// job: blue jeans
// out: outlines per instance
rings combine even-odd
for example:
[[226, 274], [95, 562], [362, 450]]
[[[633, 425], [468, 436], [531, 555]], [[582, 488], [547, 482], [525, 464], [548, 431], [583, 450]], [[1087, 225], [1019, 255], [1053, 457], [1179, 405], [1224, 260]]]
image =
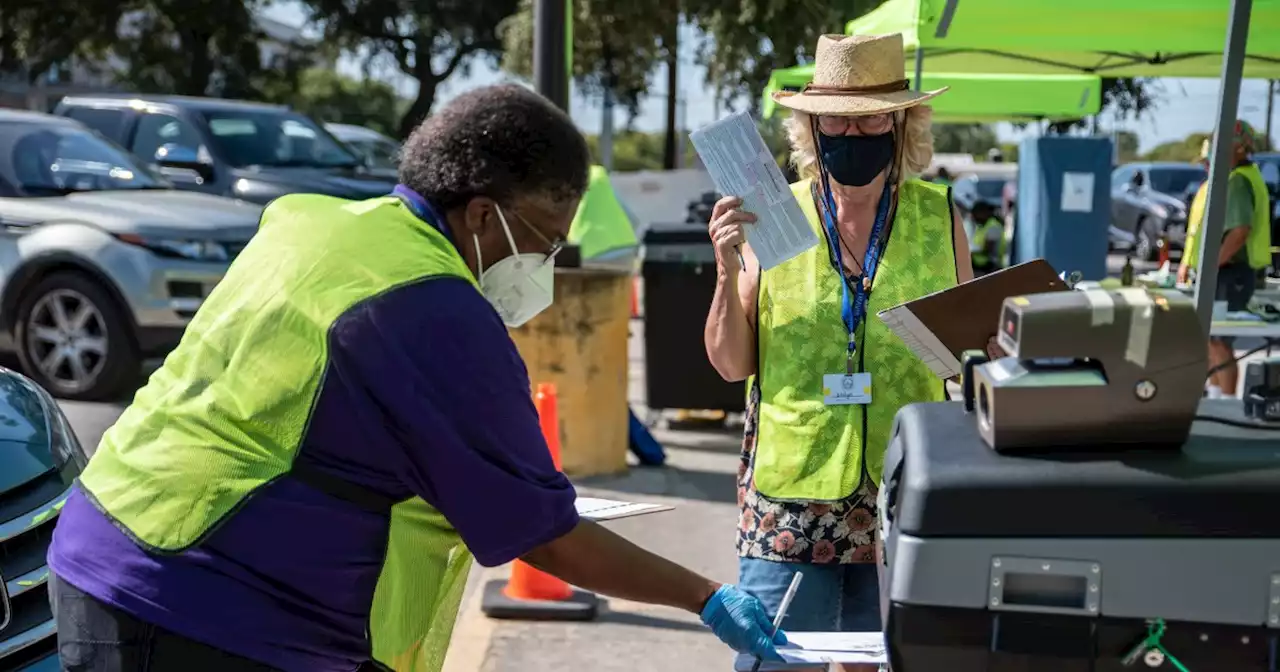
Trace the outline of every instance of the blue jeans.
[[803, 573], [803, 579], [781, 625], [784, 631], [821, 631], [868, 632], [881, 630], [879, 580], [875, 563], [818, 565], [812, 564], [780, 562], [751, 558], [740, 558], [739, 588], [760, 599], [769, 615], [773, 620], [795, 572]]

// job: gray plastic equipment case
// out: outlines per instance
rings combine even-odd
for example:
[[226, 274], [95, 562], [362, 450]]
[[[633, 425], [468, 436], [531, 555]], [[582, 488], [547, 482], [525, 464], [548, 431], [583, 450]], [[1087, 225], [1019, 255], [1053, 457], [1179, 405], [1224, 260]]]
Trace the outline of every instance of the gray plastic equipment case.
[[[893, 672], [1101, 672], [1140, 669], [1177, 670], [1166, 652], [1191, 672], [1276, 671], [1277, 637], [1280, 632], [1280, 432], [1197, 421], [1184, 449], [1092, 453], [1078, 447], [1032, 455], [999, 455], [986, 445], [960, 402], [908, 405], [899, 414], [886, 459], [880, 521], [885, 533], [886, 633]], [[1164, 652], [1138, 651], [1129, 667], [1122, 663], [1147, 635], [1149, 624], [1165, 624]], [[1238, 401], [1202, 403], [1200, 413], [1243, 420]]]

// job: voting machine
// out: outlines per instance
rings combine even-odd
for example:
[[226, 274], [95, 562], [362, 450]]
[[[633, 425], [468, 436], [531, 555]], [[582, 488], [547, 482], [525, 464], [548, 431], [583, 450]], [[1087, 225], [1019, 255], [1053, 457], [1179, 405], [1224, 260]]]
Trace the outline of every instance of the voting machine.
[[[1002, 340], [1010, 357], [966, 365], [967, 401], [908, 405], [899, 412], [886, 458], [880, 509], [885, 566], [884, 624], [893, 672], [1100, 672], [1139, 669], [1250, 672], [1275, 671], [1280, 642], [1280, 425], [1248, 417], [1240, 400], [1196, 400], [1184, 386], [1203, 386], [1203, 338], [1187, 336], [1182, 304], [1161, 306], [1115, 296], [1114, 320], [1098, 320], [1086, 304], [1100, 299], [1063, 295], [1024, 296], [1001, 319], [1022, 318]], [[1082, 395], [1081, 387], [1092, 387], [1097, 399], [1112, 404], [1115, 421], [1161, 426], [1147, 443], [1128, 429], [1100, 433], [1099, 410]], [[1130, 325], [1153, 318], [1147, 361], [1133, 362]], [[1102, 378], [1038, 371], [1040, 355], [1052, 358], [1045, 366], [1098, 372]], [[1033, 409], [1017, 396], [1016, 378], [1023, 377], [1042, 405]], [[984, 384], [993, 393], [985, 416], [973, 398]], [[1052, 428], [1053, 441], [1036, 438], [1035, 421]], [[1189, 362], [1199, 368], [1198, 382], [1184, 374]], [[1192, 346], [1166, 348], [1184, 340]]]

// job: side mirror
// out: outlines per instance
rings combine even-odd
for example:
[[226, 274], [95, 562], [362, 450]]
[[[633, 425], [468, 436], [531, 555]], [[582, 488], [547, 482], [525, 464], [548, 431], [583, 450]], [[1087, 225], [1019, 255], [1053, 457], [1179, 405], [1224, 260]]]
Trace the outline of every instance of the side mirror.
[[173, 143], [166, 143], [157, 149], [154, 158], [156, 163], [163, 166], [189, 168], [204, 165], [199, 156], [197, 151], [191, 148]]
[[155, 162], [161, 168], [168, 168], [169, 177], [182, 179], [182, 175], [173, 175], [174, 171], [187, 173], [186, 179], [196, 178], [196, 183], [201, 183], [214, 177], [214, 171], [208, 161], [200, 156], [200, 152], [174, 142], [167, 142], [156, 149]]
[[201, 159], [198, 150], [174, 143], [166, 143], [157, 149], [154, 158], [155, 163], [162, 167], [181, 170], [192, 171], [203, 179], [209, 179], [212, 175], [211, 167], [206, 160]]

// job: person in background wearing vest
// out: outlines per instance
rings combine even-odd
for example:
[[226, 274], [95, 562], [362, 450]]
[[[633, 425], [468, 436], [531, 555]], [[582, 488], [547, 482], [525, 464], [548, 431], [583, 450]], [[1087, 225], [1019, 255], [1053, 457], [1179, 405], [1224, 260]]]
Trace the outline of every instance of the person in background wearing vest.
[[[1271, 208], [1268, 189], [1257, 166], [1248, 159], [1257, 146], [1257, 134], [1247, 122], [1239, 120], [1235, 123], [1233, 135], [1233, 167], [1228, 180], [1224, 233], [1218, 258], [1208, 262], [1219, 264], [1215, 301], [1226, 302], [1228, 311], [1245, 311], [1255, 291], [1258, 273], [1271, 264]], [[1182, 259], [1176, 276], [1180, 283], [1187, 283], [1198, 262], [1200, 235], [1204, 229], [1207, 201], [1208, 181], [1207, 177], [1193, 198], [1188, 218], [1189, 229]], [[1234, 361], [1234, 338], [1214, 337], [1209, 340], [1209, 362], [1211, 369]], [[1237, 394], [1238, 372], [1237, 366], [1228, 366], [1212, 375], [1209, 382], [1211, 394], [1221, 393], [1230, 396]], [[1202, 149], [1203, 160], [1207, 167], [1209, 153], [1207, 143]]]
[[575, 513], [575, 487], [555, 468], [541, 433], [524, 364], [506, 330], [532, 319], [553, 301], [553, 264], [588, 182], [588, 147], [569, 117], [534, 93], [518, 86], [497, 86], [464, 93], [417, 128], [403, 147], [399, 186], [387, 197], [355, 202], [316, 195], [286, 195], [267, 206], [258, 232], [196, 315], [178, 346], [105, 436], [62, 512], [49, 555], [63, 670], [171, 672], [440, 670], [473, 554], [485, 567], [519, 559], [590, 591], [693, 611], [735, 650], [778, 659], [760, 601], [647, 552]]
[[932, 182], [941, 186], [949, 188], [954, 184], [949, 170], [944, 166], [939, 166], [936, 176]]
[[984, 200], [977, 200], [973, 206], [970, 217], [970, 225], [966, 227], [970, 239], [971, 261], [975, 276], [981, 276], [999, 269], [1002, 265], [1005, 253], [1005, 223], [995, 215], [996, 209], [992, 204]]
[[801, 92], [774, 94], [779, 104], [793, 111], [786, 124], [800, 181], [791, 188], [823, 244], [763, 272], [742, 233], [756, 220], [735, 197], [717, 202], [709, 227], [718, 260], [717, 285], [705, 327], [705, 343], [711, 363], [726, 381], [748, 380], [749, 398], [738, 483], [741, 512], [737, 540], [740, 568], [739, 587], [763, 600], [772, 617], [795, 572], [804, 575], [783, 626], [796, 631], [877, 631], [881, 626], [876, 554], [876, 497], [893, 417], [907, 403], [944, 400], [944, 384], [874, 315], [881, 310], [972, 279], [968, 242], [948, 189], [916, 178], [932, 159], [931, 109], [921, 104], [945, 91], [910, 92], [905, 78], [902, 35], [822, 36], [817, 45], [814, 82]]

